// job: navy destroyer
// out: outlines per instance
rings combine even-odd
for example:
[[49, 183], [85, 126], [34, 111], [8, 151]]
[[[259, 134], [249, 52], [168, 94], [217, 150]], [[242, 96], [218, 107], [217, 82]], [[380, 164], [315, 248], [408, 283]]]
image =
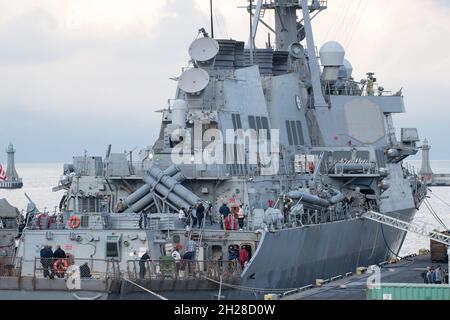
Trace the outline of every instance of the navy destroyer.
[[[30, 201], [17, 250], [11, 259], [19, 277], [0, 278], [0, 298], [10, 298], [12, 290], [20, 290], [21, 297], [34, 298], [52, 295], [60, 299], [148, 298], [159, 299], [255, 299], [267, 292], [281, 292], [354, 271], [360, 266], [369, 266], [388, 260], [399, 252], [407, 233], [360, 217], [365, 211], [376, 211], [411, 223], [426, 194], [426, 185], [403, 165], [403, 160], [418, 152], [419, 135], [415, 128], [403, 128], [398, 138], [392, 117], [405, 112], [402, 92], [391, 93], [379, 85], [374, 73], [367, 73], [367, 79], [359, 81], [352, 78], [352, 66], [339, 42], [326, 42], [317, 53], [312, 30], [312, 19], [327, 8], [326, 1], [261, 0], [249, 3], [248, 10], [251, 16], [251, 34], [247, 43], [226, 39], [217, 39], [202, 28], [189, 49], [189, 63], [176, 80], [178, 85], [174, 98], [163, 111], [159, 138], [153, 145], [140, 151], [137, 159], [131, 153], [113, 153], [110, 145], [104, 156], [75, 156], [73, 163], [64, 165], [64, 173], [55, 191], [65, 191], [56, 214], [43, 213]], [[261, 23], [275, 34], [274, 43], [262, 48], [255, 47], [255, 39]], [[67, 257], [42, 258], [42, 246], [62, 247]], [[275, 26], [266, 24], [263, 12], [275, 11]]]

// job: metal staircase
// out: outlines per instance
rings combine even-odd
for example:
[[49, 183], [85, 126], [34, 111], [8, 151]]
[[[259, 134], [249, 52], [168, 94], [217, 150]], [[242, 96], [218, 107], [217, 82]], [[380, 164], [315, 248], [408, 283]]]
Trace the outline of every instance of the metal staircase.
[[[411, 223], [398, 219], [372, 211], [368, 211], [360, 215], [360, 218], [366, 219], [392, 227], [402, 231], [411, 232], [418, 235], [440, 243], [444, 244], [448, 246], [447, 251], [447, 255], [450, 257], [450, 236], [437, 231], [439, 228], [430, 224], [424, 224], [421, 226], [417, 224]], [[450, 259], [449, 260], [449, 271], [450, 269]]]
[[435, 241], [446, 245], [450, 245], [450, 235], [447, 235], [440, 232], [436, 231], [438, 227], [429, 224], [425, 224], [421, 226], [413, 223], [411, 223], [372, 211], [367, 212], [362, 214], [361, 217], [366, 219], [386, 225], [400, 230], [413, 233], [430, 239]]

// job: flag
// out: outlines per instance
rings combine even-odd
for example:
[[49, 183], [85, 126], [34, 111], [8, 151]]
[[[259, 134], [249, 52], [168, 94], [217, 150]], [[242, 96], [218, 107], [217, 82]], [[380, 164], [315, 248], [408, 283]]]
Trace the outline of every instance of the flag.
[[3, 166], [0, 163], [0, 181], [5, 181], [7, 180], [6, 171], [5, 171]]

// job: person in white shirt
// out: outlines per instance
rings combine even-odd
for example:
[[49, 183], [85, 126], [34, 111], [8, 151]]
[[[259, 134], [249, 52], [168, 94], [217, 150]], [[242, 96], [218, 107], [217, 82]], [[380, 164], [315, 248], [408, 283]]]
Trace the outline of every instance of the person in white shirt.
[[178, 248], [174, 248], [176, 249], [172, 252], [172, 255], [171, 255], [175, 263], [176, 271], [176, 277], [178, 277], [179, 271], [180, 270], [181, 256]]
[[186, 217], [187, 219], [186, 215], [185, 208], [181, 208], [179, 211], [178, 217], [180, 221], [184, 222], [185, 223], [186, 221]]

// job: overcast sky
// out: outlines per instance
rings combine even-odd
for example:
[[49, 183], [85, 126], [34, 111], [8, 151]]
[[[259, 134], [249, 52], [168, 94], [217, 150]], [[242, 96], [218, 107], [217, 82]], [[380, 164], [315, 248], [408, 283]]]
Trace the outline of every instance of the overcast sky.
[[[113, 151], [118, 152], [152, 145], [159, 131], [160, 115], [156, 110], [166, 107], [168, 99], [173, 98], [176, 83], [168, 78], [178, 76], [188, 60], [187, 48], [195, 38], [200, 27], [209, 28], [208, 0], [0, 0], [0, 148], [4, 149], [10, 140], [17, 146], [17, 162], [65, 162], [88, 149], [89, 154], [103, 155], [108, 143], [113, 143]], [[380, 84], [388, 90], [398, 91], [402, 86], [408, 114], [394, 117], [397, 127], [418, 127], [422, 139], [427, 137], [433, 145], [432, 159], [450, 159], [450, 149], [448, 141], [450, 134], [450, 5], [444, 0], [328, 0], [329, 8], [314, 20], [315, 39], [317, 47], [329, 40], [337, 40], [345, 45], [348, 59], [353, 63], [355, 79], [363, 79], [368, 71], [375, 72]], [[247, 4], [245, 0], [215, 1], [216, 38], [235, 38], [243, 40], [248, 39], [248, 16], [245, 10], [236, 7]], [[263, 46], [268, 33], [262, 26], [258, 43]], [[5, 162], [5, 154], [0, 152], [0, 162]], [[267, 22], [273, 22], [273, 17], [266, 15]]]

